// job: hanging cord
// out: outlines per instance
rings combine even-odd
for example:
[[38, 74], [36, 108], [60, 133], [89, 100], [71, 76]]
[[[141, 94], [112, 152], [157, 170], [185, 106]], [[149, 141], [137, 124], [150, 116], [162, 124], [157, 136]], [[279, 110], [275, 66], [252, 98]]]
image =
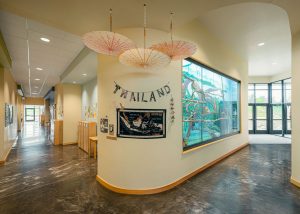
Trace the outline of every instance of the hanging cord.
[[147, 16], [146, 18], [147, 13], [146, 15], [146, 9], [147, 5], [145, 3], [144, 6], [144, 52], [143, 50], [144, 54], [144, 60], [143, 60], [145, 64], [146, 58], [146, 52], [145, 54], [146, 46], [146, 24], [147, 18], [146, 20]]
[[170, 27], [171, 41], [173, 41], [173, 17], [174, 13], [172, 12], [170, 12]]
[[146, 15], [146, 9], [147, 5], [145, 3], [144, 6], [144, 50], [146, 47], [146, 23], [147, 19], [146, 21], [147, 16], [146, 18], [147, 13]]
[[110, 15], [110, 32], [112, 32], [112, 11], [111, 7], [109, 11]]

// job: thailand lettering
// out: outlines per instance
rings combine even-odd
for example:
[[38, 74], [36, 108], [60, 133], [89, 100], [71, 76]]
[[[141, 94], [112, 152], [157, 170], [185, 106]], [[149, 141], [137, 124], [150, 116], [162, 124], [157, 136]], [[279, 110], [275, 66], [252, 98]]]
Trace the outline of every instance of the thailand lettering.
[[144, 92], [137, 92], [126, 90], [116, 83], [115, 82], [115, 87], [113, 93], [119, 96], [121, 97], [119, 98], [127, 99], [131, 102], [146, 102], [144, 103], [151, 102], [158, 102], [156, 101], [160, 98], [162, 98], [170, 94], [171, 93], [171, 89], [168, 84], [167, 84], [160, 88], [152, 91]]

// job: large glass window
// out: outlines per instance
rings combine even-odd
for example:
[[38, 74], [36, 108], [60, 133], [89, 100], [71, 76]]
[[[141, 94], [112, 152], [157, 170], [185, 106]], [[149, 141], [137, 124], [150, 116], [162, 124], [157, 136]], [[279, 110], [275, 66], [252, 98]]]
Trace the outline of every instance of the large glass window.
[[29, 121], [27, 122], [31, 121], [34, 121], [35, 119], [35, 109], [33, 108], [25, 108], [25, 121]]
[[254, 84], [249, 84], [248, 87], [248, 103], [254, 103], [255, 98], [254, 89]]
[[286, 133], [289, 134], [291, 133], [291, 79], [287, 79], [283, 81], [284, 91], [284, 112], [286, 115], [286, 119], [285, 117], [284, 123], [286, 127]]
[[183, 135], [183, 149], [185, 150], [211, 142], [240, 132], [240, 82], [213, 69], [191, 59], [183, 60], [182, 83], [182, 99], [183, 127], [182, 133]]
[[256, 84], [255, 87], [255, 103], [268, 103], [268, 84]]
[[256, 108], [256, 130], [261, 131], [266, 131], [267, 129], [267, 106], [264, 105], [260, 106], [262, 105], [257, 105]]
[[291, 127], [291, 114], [290, 116], [291, 108], [291, 79], [287, 79], [267, 84], [248, 84], [248, 101], [249, 105], [248, 110], [248, 124], [250, 133], [256, 133], [285, 134], [290, 133]]
[[282, 102], [282, 82], [280, 81], [278, 82], [276, 82], [271, 84], [272, 90], [272, 98], [271, 100], [272, 104], [281, 104]]

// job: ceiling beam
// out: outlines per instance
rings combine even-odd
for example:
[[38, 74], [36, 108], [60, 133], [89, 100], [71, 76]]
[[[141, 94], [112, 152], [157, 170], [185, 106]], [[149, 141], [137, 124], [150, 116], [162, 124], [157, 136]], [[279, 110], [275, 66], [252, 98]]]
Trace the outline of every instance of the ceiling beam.
[[60, 76], [60, 81], [63, 81], [74, 69], [90, 52], [91, 54], [91, 50], [86, 47], [84, 47], [80, 52], [69, 65], [66, 69]]

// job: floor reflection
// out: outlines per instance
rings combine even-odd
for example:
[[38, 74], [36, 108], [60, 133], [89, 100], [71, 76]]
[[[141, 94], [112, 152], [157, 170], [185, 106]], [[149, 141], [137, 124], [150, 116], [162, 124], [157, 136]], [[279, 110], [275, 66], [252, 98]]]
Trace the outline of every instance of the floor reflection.
[[24, 128], [22, 134], [22, 138], [26, 138], [39, 137], [44, 136], [44, 129], [40, 126], [39, 122], [27, 122], [25, 123], [24, 124]]

